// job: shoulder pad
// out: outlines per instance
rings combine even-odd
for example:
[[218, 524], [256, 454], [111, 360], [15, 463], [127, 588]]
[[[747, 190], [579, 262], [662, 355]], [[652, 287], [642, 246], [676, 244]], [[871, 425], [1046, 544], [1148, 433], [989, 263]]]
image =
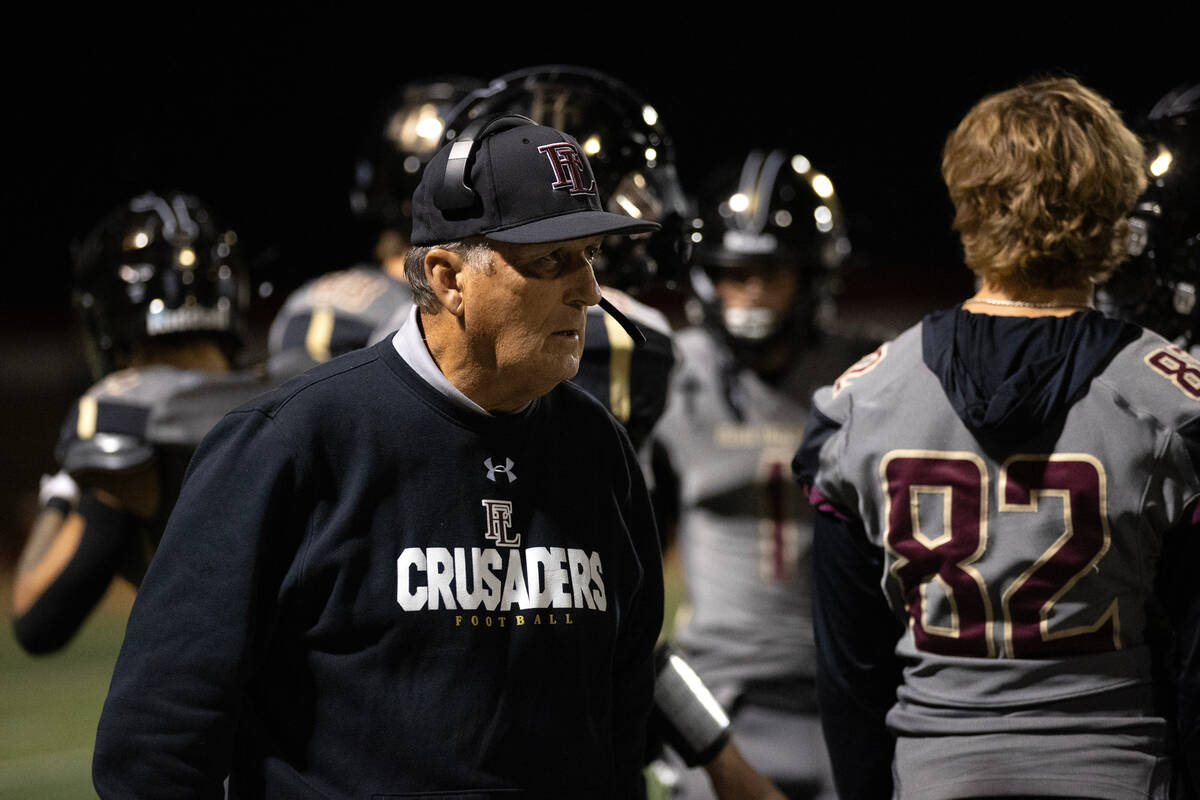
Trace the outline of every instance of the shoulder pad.
[[147, 438], [154, 445], [178, 445], [195, 447], [227, 412], [242, 405], [271, 388], [274, 384], [263, 369], [250, 369], [233, 372], [218, 373], [203, 371], [189, 371], [179, 376], [172, 390], [154, 406], [147, 428]]
[[137, 469], [153, 462], [155, 457], [155, 449], [143, 440], [128, 436], [100, 433], [87, 440], [73, 439], [60, 452], [60, 468], [74, 478], [97, 472], [123, 472]]
[[854, 393], [885, 391], [894, 379], [902, 380], [911, 375], [913, 369], [925, 369], [922, 359], [921, 326], [917, 324], [892, 341], [884, 343], [862, 356], [848, 367], [829, 385], [821, 388], [814, 397], [814, 407], [833, 420], [838, 421], [845, 419]]
[[290, 351], [300, 351], [308, 356], [309, 366], [367, 345], [373, 334], [401, 307], [407, 308], [412, 302], [411, 291], [406, 283], [372, 267], [356, 267], [326, 274], [303, 285], [289, 297], [271, 325], [269, 336], [269, 352], [272, 359]]
[[730, 357], [722, 349], [719, 343], [703, 328], [698, 326], [685, 328], [677, 332], [673, 338], [682, 363], [686, 365], [690, 363], [712, 363]]
[[73, 477], [92, 471], [124, 471], [140, 467], [153, 459], [153, 448], [147, 443], [147, 430], [155, 401], [169, 387], [154, 370], [134, 368], [111, 373], [93, 386], [75, 403], [62, 427], [56, 454], [62, 469]]
[[401, 304], [371, 333], [366, 346], [374, 345], [399, 329], [408, 321], [411, 309], [411, 304]]
[[1143, 331], [1142, 335], [1116, 354], [1094, 381], [1108, 387], [1136, 407], [1148, 412], [1164, 423], [1176, 428], [1200, 416], [1200, 360], [1181, 347], [1150, 331]]
[[138, 468], [153, 461], [159, 445], [195, 445], [225, 412], [267, 389], [270, 385], [256, 373], [215, 373], [158, 365], [113, 373], [92, 387], [72, 408], [61, 430], [57, 454], [62, 469], [73, 476], [96, 471], [120, 472]]
[[[637, 300], [625, 293], [610, 287], [603, 287], [603, 295], [609, 301], [622, 313], [640, 327], [648, 334], [650, 329], [668, 337], [671, 337], [671, 326], [665, 315], [658, 310]], [[598, 315], [606, 316], [602, 308], [598, 305], [588, 307], [588, 316]]]

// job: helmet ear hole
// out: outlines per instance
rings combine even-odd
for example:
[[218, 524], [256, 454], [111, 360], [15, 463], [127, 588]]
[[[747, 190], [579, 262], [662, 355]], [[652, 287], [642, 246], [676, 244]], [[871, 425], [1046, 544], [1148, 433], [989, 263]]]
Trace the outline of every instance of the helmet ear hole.
[[447, 137], [467, 127], [472, 121], [494, 114], [518, 114], [569, 133], [580, 143], [598, 183], [606, 210], [660, 223], [662, 230], [642, 236], [615, 236], [605, 239], [602, 261], [596, 263], [598, 280], [605, 285], [635, 293], [651, 284], [668, 283], [682, 278], [687, 248], [684, 227], [689, 208], [675, 169], [674, 144], [652, 106], [628, 85], [609, 75], [586, 67], [552, 64], [513, 71], [492, 80], [489, 85], [464, 97], [449, 113], [446, 122]]
[[249, 274], [238, 248], [236, 233], [222, 226], [205, 205], [195, 197], [177, 192], [148, 192], [132, 198], [104, 217], [74, 251], [75, 269], [73, 299], [82, 321], [91, 368], [97, 378], [127, 364], [135, 351], [145, 344], [170, 341], [184, 335], [212, 338], [231, 357], [241, 345], [249, 296]]

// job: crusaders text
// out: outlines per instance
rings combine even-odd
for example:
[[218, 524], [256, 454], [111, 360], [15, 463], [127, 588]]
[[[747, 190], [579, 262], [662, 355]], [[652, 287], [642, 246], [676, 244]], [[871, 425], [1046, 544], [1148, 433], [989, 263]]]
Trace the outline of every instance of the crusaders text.
[[532, 547], [522, 550], [517, 549], [428, 547], [424, 548], [404, 548], [397, 560], [397, 601], [404, 611], [450, 609], [505, 611], [516, 609], [581, 609], [606, 610], [606, 598], [600, 554], [576, 548]]

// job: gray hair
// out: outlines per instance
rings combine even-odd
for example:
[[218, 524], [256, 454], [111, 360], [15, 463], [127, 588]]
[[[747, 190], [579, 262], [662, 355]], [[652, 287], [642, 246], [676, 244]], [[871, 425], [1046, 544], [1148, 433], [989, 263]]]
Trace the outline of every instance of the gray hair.
[[422, 310], [432, 314], [437, 313], [442, 307], [426, 277], [424, 264], [427, 255], [434, 249], [444, 249], [458, 254], [472, 269], [485, 272], [490, 270], [492, 249], [483, 237], [472, 237], [464, 240], [425, 246], [414, 245], [406, 252], [404, 267], [406, 277], [410, 285], [414, 301]]

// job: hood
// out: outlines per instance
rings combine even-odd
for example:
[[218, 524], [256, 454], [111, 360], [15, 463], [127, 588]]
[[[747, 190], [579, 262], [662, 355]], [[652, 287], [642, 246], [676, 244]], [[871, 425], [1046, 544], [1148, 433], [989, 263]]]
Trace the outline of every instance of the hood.
[[960, 418], [975, 433], [1017, 437], [1042, 426], [1058, 416], [1086, 392], [1092, 378], [1101, 371], [1115, 353], [1142, 333], [1140, 327], [1093, 311], [1072, 314], [1065, 317], [1010, 317], [968, 313], [959, 307], [935, 312], [924, 319], [922, 327], [923, 361], [938, 378], [945, 393]]

